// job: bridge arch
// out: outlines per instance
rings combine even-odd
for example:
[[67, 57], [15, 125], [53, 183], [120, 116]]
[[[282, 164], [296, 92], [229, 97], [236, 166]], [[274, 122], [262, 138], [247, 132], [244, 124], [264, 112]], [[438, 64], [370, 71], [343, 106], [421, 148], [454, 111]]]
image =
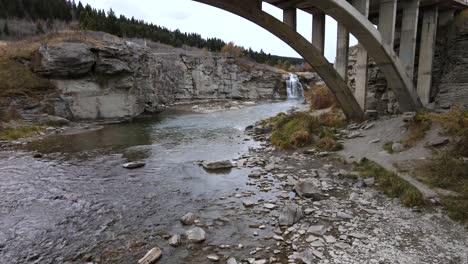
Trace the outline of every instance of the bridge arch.
[[344, 79], [340, 75], [322, 54], [320, 50], [313, 45], [306, 39], [292, 28], [285, 24], [266, 12], [262, 11], [258, 1], [246, 0], [196, 0], [195, 1], [210, 5], [227, 11], [240, 16], [264, 28], [284, 41], [300, 54], [312, 66], [327, 85], [333, 92], [347, 117], [353, 120], [364, 120], [364, 113]]
[[[395, 94], [402, 111], [414, 111], [422, 106], [412, 81], [406, 73], [398, 57], [391, 46], [384, 42], [380, 33], [366, 17], [362, 15], [359, 11], [345, 0], [325, 0], [319, 1], [314, 0], [284, 1], [293, 4], [297, 3], [308, 4], [330, 16], [342, 24], [356, 37], [376, 63], [385, 76], [389, 85]], [[264, 28], [284, 41], [300, 54], [314, 68], [334, 94], [348, 118], [357, 120], [364, 118], [364, 113], [346, 82], [323, 55], [321, 51], [301, 35], [293, 28], [265, 12], [261, 8], [262, 1], [258, 0], [193, 0], [195, 1], [219, 8], [240, 16]]]

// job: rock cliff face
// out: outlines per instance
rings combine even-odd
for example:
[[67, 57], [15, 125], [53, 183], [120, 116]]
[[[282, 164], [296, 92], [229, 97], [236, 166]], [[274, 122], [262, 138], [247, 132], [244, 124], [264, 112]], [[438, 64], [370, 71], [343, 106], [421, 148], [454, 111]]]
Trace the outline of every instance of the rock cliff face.
[[112, 41], [78, 42], [63, 42], [40, 47], [32, 63], [33, 71], [52, 80], [59, 90], [60, 97], [53, 100], [54, 115], [61, 116], [72, 119], [130, 118], [145, 112], [155, 113], [160, 111], [169, 104], [197, 99], [284, 99], [286, 91], [283, 75], [270, 67], [254, 63], [244, 59], [228, 58], [198, 51], [185, 53], [175, 49], [164, 52], [119, 39], [113, 39]]

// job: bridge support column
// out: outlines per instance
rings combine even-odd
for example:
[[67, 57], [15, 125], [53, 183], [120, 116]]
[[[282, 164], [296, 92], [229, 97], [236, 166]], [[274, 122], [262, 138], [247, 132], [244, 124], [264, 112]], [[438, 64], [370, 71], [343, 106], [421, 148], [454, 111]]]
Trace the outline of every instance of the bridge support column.
[[339, 23], [338, 22], [337, 37], [337, 48], [335, 62], [335, 68], [345, 81], [346, 83], [348, 79], [348, 71], [349, 49], [349, 32], [343, 24]]
[[381, 0], [380, 4], [379, 15], [379, 19], [378, 28], [382, 36], [384, 43], [389, 44], [392, 49], [394, 48], [395, 26], [396, 22], [397, 4], [397, 0]]
[[[366, 50], [360, 42], [357, 47], [356, 75], [355, 79], [356, 85], [355, 95], [356, 99], [363, 110], [365, 111], [366, 107], [367, 96], [368, 80], [368, 54]], [[353, 4], [358, 11], [362, 13], [367, 18], [369, 14], [369, 0], [354, 0]]]
[[422, 26], [419, 59], [417, 90], [418, 94], [423, 105], [428, 105], [430, 101], [431, 90], [432, 84], [432, 78], [433, 62], [436, 39], [437, 30], [438, 24], [438, 7], [432, 7], [432, 8], [425, 10], [423, 16], [423, 22]]
[[313, 15], [312, 34], [312, 44], [317, 48], [324, 54], [325, 42], [325, 21], [326, 17], [324, 13], [320, 11], [316, 11], [311, 15]]
[[415, 55], [417, 35], [418, 20], [419, 14], [419, 6], [420, 0], [403, 0], [403, 6], [402, 21], [401, 32], [400, 47], [399, 56], [401, 61], [411, 81], [413, 81], [414, 69]]
[[297, 11], [295, 7], [289, 7], [284, 9], [283, 10], [283, 22], [290, 27], [297, 31]]

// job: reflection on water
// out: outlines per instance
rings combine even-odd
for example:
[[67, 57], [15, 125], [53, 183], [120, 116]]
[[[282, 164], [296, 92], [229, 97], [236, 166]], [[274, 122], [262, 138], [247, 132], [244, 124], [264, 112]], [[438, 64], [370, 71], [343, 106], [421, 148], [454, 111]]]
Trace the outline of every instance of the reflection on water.
[[[209, 222], [215, 217], [228, 214], [230, 205], [219, 205], [220, 197], [227, 196], [239, 190], [248, 191], [254, 188], [246, 185], [248, 171], [235, 169], [221, 174], [210, 174], [193, 163], [198, 160], [210, 160], [231, 159], [246, 151], [257, 143], [246, 140], [243, 131], [245, 127], [259, 120], [289, 109], [297, 103], [288, 101], [207, 114], [192, 114], [168, 113], [155, 118], [145, 119], [132, 123], [107, 126], [101, 130], [75, 135], [51, 137], [27, 146], [26, 151], [38, 151], [47, 155], [45, 159], [33, 159], [30, 153], [19, 151], [0, 154], [0, 194], [0, 254], [4, 263], [28, 263], [31, 258], [40, 263], [82, 263], [83, 255], [88, 254], [100, 257], [102, 263], [135, 263], [148, 248], [128, 249], [130, 243], [146, 243], [159, 246], [172, 257], [165, 258], [165, 263], [204, 263], [193, 261], [194, 255], [185, 249], [173, 249], [157, 234], [182, 232], [183, 228], [177, 220], [187, 212], [197, 212]], [[210, 231], [207, 243], [230, 244], [251, 242], [242, 240], [248, 231], [232, 223], [230, 227]], [[127, 147], [146, 145], [151, 151], [144, 168], [132, 171], [123, 169], [120, 165], [126, 161], [121, 155]]]

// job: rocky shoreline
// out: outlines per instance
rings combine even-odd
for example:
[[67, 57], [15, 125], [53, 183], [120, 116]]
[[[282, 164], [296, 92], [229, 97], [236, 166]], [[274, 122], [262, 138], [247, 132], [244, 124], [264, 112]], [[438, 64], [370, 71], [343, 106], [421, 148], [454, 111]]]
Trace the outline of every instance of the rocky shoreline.
[[[468, 263], [468, 237], [462, 226], [450, 220], [440, 208], [404, 208], [398, 199], [390, 199], [375, 189], [373, 179], [360, 179], [350, 166], [344, 163], [341, 158], [335, 154], [327, 153], [276, 150], [268, 141], [269, 133], [260, 127], [249, 127], [248, 134], [261, 142], [261, 146], [233, 161], [232, 165], [236, 168], [251, 168], [248, 185], [256, 187], [258, 192], [237, 193], [223, 199], [235, 199], [234, 207], [242, 214], [251, 215], [256, 221], [246, 224], [258, 246], [247, 256], [235, 257], [235, 248], [243, 245], [212, 245], [204, 249], [207, 259], [213, 262], [258, 264], [263, 263], [432, 263]], [[181, 235], [175, 234], [169, 241], [171, 245], [180, 240]], [[190, 223], [205, 228], [211, 228], [198, 220]], [[258, 194], [270, 193], [271, 199], [261, 199]], [[226, 254], [226, 248], [234, 248], [232, 254]]]

